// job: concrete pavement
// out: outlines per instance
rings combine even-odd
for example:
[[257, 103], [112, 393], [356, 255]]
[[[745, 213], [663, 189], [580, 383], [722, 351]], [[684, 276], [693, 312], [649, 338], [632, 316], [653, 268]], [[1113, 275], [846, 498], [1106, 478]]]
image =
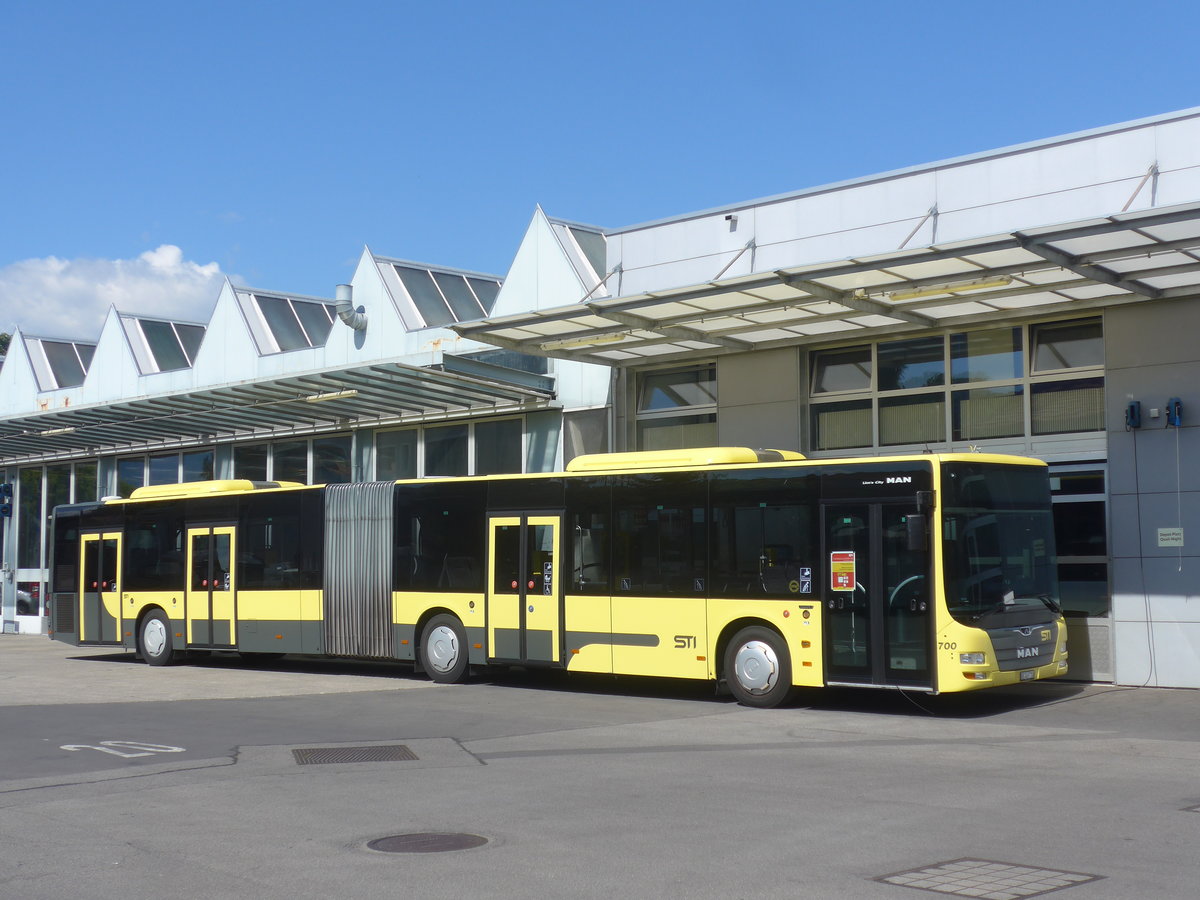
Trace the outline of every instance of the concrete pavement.
[[[1071, 898], [1194, 897], [1200, 828], [1199, 692], [1054, 685], [946, 702], [885, 692], [820, 692], [792, 709], [746, 710], [686, 683], [520, 675], [464, 686], [434, 687], [400, 669], [360, 663], [283, 661], [274, 667], [246, 668], [232, 658], [162, 670], [53, 644], [16, 645], [0, 637], [0, 692], [16, 684], [46, 699], [0, 708], [0, 757], [17, 777], [0, 778], [0, 898], [175, 896], [354, 897], [445, 895], [489, 897], [862, 897], [918, 900], [930, 892], [879, 879], [944, 863], [989, 866], [993, 883], [964, 878], [955, 896], [1019, 897], [1063, 872], [1079, 878], [1055, 897]], [[482, 847], [445, 853], [384, 854], [366, 848], [371, 839], [416, 832], [469, 833], [488, 839]], [[293, 749], [405, 746], [414, 760], [298, 765]], [[76, 744], [135, 752], [139, 741], [178, 749], [125, 758], [96, 749], [62, 750], [67, 737]]]

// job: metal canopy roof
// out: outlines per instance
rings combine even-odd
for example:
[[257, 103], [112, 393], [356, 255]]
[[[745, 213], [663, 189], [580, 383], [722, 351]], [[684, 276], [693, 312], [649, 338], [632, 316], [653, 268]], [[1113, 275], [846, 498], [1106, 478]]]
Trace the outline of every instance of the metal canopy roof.
[[1115, 304], [1168, 299], [1200, 292], [1200, 207], [1200, 203], [1118, 215], [964, 241], [728, 278], [704, 284], [648, 292], [450, 326], [462, 336], [520, 351], [615, 366], [630, 366], [694, 360], [716, 355], [942, 327], [998, 323], [1031, 314], [1069, 314]]
[[66, 408], [0, 420], [0, 465], [98, 453], [139, 451], [227, 440], [265, 439], [285, 434], [304, 434], [410, 421], [425, 421], [485, 413], [511, 412], [543, 406], [553, 397], [553, 379], [445, 356], [441, 370], [385, 361], [353, 368], [305, 373], [268, 380], [231, 384], [188, 392], [147, 397], [99, 405]]

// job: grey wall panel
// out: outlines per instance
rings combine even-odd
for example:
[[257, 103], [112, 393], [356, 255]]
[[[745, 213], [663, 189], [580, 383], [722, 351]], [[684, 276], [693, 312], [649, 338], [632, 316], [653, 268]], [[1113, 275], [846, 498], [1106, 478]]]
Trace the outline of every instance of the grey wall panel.
[[1184, 558], [1182, 572], [1176, 559], [1143, 559], [1144, 593], [1140, 590], [1135, 591], [1132, 603], [1123, 604], [1122, 616], [1128, 615], [1132, 620], [1145, 620], [1147, 615], [1145, 597], [1149, 599], [1149, 614], [1156, 623], [1174, 622], [1179, 623], [1200, 624], [1200, 561]]
[[1200, 625], [1188, 623], [1119, 623], [1115, 624], [1116, 670], [1116, 681], [1121, 684], [1200, 688], [1200, 668], [1195, 664], [1200, 658]]
[[775, 403], [764, 403], [726, 408], [721, 406], [718, 416], [718, 440], [721, 445], [790, 450], [800, 450], [799, 421], [799, 410], [794, 402]]
[[798, 401], [801, 396], [800, 373], [800, 352], [798, 348], [781, 349], [718, 357], [717, 361], [718, 403], [721, 408], [732, 406], [778, 401]]
[[1200, 304], [1193, 300], [1171, 300], [1110, 309], [1105, 315], [1106, 333], [1106, 364], [1110, 369], [1131, 368], [1139, 369], [1147, 366], [1195, 362], [1197, 353], [1197, 337], [1200, 333]]

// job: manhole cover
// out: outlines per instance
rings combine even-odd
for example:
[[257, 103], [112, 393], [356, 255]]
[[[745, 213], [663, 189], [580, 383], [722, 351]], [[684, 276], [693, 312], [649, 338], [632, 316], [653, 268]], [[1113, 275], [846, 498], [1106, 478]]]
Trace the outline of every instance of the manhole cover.
[[1020, 900], [1092, 881], [1099, 880], [1101, 876], [977, 859], [958, 859], [919, 869], [905, 871], [879, 877], [877, 881], [927, 890], [945, 895], [978, 898], [989, 900]]
[[413, 833], [384, 837], [370, 841], [366, 846], [370, 849], [382, 852], [399, 853], [426, 853], [443, 852], [475, 848], [487, 844], [487, 839], [478, 835], [463, 833]]
[[401, 761], [410, 761], [419, 759], [408, 746], [400, 745], [375, 745], [369, 746], [293, 749], [293, 754], [297, 764], [304, 765], [344, 763]]

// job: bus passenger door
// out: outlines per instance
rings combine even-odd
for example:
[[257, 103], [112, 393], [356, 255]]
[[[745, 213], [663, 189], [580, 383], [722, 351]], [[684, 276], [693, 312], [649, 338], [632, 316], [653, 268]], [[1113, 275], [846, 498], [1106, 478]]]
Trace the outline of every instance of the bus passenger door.
[[527, 665], [556, 666], [562, 663], [563, 592], [559, 568], [562, 516], [529, 514], [489, 517], [487, 626], [489, 659]]
[[906, 516], [916, 512], [915, 499], [912, 505], [894, 503], [829, 503], [824, 506], [825, 562], [828, 568], [824, 590], [825, 608], [826, 678], [829, 683], [892, 685], [928, 687], [932, 684], [930, 643], [933, 637], [928, 550], [909, 550]]
[[847, 503], [825, 505], [824, 511], [825, 561], [828, 568], [825, 587], [825, 615], [826, 676], [828, 681], [871, 684], [877, 665], [879, 601], [875, 593], [879, 586], [872, 573], [872, 506], [868, 504]]
[[231, 650], [236, 644], [236, 588], [234, 577], [235, 528], [231, 526], [206, 526], [188, 529], [187, 580], [186, 609], [188, 644], [192, 646]]
[[82, 609], [80, 641], [92, 643], [120, 643], [121, 613], [120, 593], [121, 533], [81, 535], [80, 552], [81, 556], [79, 593]]

